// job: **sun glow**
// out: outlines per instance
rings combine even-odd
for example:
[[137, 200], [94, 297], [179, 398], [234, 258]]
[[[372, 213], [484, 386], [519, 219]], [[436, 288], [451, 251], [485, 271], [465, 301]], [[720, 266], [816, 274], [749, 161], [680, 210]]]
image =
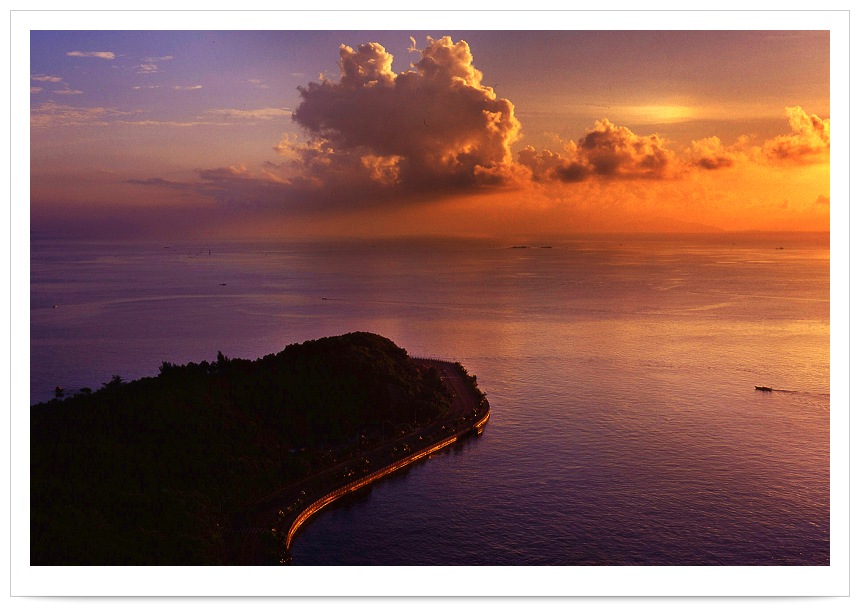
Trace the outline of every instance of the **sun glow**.
[[653, 124], [662, 124], [688, 121], [697, 118], [702, 113], [696, 108], [691, 106], [681, 105], [643, 105], [641, 106], [625, 106], [618, 108], [619, 113], [624, 116], [627, 120], [634, 123]]

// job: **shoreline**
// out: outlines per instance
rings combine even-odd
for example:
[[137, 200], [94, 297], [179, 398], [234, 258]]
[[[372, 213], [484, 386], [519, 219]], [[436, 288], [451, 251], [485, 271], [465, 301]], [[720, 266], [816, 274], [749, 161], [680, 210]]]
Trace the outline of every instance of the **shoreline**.
[[[480, 435], [489, 418], [490, 408], [486, 398], [477, 398], [467, 386], [466, 379], [456, 363], [432, 359], [414, 358], [418, 365], [435, 367], [453, 396], [450, 408], [444, 416], [423, 427], [384, 443], [366, 454], [362, 454], [260, 498], [250, 509], [245, 518], [246, 523], [227, 532], [242, 533], [233, 548], [233, 564], [258, 565], [273, 564], [273, 548], [278, 554], [277, 560], [284, 565], [292, 560], [289, 550], [297, 533], [315, 514], [340, 498], [350, 494], [435, 453], [471, 434]], [[345, 478], [352, 476], [348, 471], [368, 458], [379, 460], [374, 467], [357, 478], [344, 483]]]
[[450, 437], [430, 446], [415, 454], [397, 461], [360, 479], [352, 482], [331, 492], [311, 504], [296, 517], [286, 535], [285, 548], [288, 553], [293, 538], [307, 520], [326, 506], [346, 495], [385, 477], [450, 445], [468, 435], [474, 433], [480, 434], [489, 417], [489, 407], [486, 414], [471, 427], [459, 431]]

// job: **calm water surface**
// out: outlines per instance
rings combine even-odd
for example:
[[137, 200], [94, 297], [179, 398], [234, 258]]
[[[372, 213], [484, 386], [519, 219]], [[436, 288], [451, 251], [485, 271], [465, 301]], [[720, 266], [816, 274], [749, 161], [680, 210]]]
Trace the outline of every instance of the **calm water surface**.
[[[562, 242], [420, 241], [341, 243], [188, 243], [106, 244], [33, 241], [31, 248], [31, 403], [51, 398], [54, 386], [96, 388], [116, 374], [128, 379], [157, 374], [159, 363], [213, 360], [219, 350], [229, 357], [255, 358], [304, 340], [359, 330], [381, 333], [416, 355], [460, 360], [477, 376], [492, 405], [492, 417], [484, 433], [319, 514], [294, 540], [295, 565], [365, 564], [384, 565], [597, 565], [828, 565], [829, 559], [829, 243], [827, 235], [730, 234], [717, 236], [585, 237]], [[775, 387], [772, 393], [754, 391], [755, 384]]]

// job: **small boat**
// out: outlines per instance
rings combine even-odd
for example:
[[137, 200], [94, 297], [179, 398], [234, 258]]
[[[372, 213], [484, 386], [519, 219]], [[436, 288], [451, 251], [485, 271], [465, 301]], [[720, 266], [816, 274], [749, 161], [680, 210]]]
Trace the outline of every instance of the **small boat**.
[[755, 386], [755, 390], [770, 392], [773, 390], [771, 387], [761, 386]]

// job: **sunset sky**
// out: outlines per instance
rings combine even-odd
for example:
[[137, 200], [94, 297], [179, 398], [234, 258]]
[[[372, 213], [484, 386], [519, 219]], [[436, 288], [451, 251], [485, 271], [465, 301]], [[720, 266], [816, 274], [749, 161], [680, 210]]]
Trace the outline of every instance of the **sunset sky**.
[[33, 31], [30, 36], [30, 221], [34, 236], [143, 237], [410, 235], [519, 236], [597, 231], [828, 230], [830, 219], [830, 33], [826, 31], [476, 31], [411, 29], [380, 31]]
[[[725, 569], [716, 588], [729, 578], [741, 596], [763, 583], [800, 595], [819, 596], [847, 578], [849, 429], [849, 266], [849, 5], [821, 8], [788, 0], [777, 10], [729, 2], [711, 10], [642, 10], [611, 2], [594, 10], [451, 11], [409, 7], [404, 10], [312, 10], [126, 10], [99, 0], [102, 11], [24, 6], [10, 10], [10, 270], [10, 384], [14, 402], [27, 402], [33, 325], [34, 263], [70, 246], [40, 247], [46, 240], [81, 239], [98, 258], [94, 269], [113, 262], [108, 249], [89, 242], [135, 240], [185, 261], [185, 254], [232, 239], [323, 242], [328, 239], [424, 236], [500, 238], [504, 246], [552, 244], [560, 252], [567, 236], [604, 232], [830, 231], [831, 567]], [[13, 407], [11, 440], [16, 528], [28, 530], [30, 433]], [[632, 566], [623, 587], [660, 591], [660, 582], [689, 595], [715, 586], [713, 571], [703, 567], [682, 576]], [[251, 586], [283, 593], [283, 579], [260, 568], [234, 576], [198, 567], [203, 589], [237, 595]], [[527, 595], [536, 585], [560, 596], [570, 591], [571, 577], [530, 571], [516, 595]], [[590, 568], [578, 591], [619, 587], [616, 567]], [[99, 582], [115, 593], [151, 589], [153, 581], [119, 573]], [[330, 572], [314, 568], [289, 582], [299, 588], [327, 588]], [[487, 572], [484, 589], [521, 581], [509, 567]], [[62, 275], [56, 264], [56, 293], [102, 288]], [[25, 566], [14, 581], [45, 593], [45, 575]], [[52, 572], [51, 580], [89, 581], [80, 571]], [[117, 282], [152, 287], [137, 275], [116, 273]], [[104, 298], [119, 298], [110, 287], [85, 308], [98, 311]], [[413, 588], [424, 582], [407, 572], [393, 581]], [[218, 324], [195, 308], [189, 313], [205, 327]], [[748, 276], [768, 275], [772, 266], [761, 263]], [[510, 313], [512, 321], [528, 329], [529, 317]], [[359, 588], [373, 576], [345, 577]], [[807, 331], [806, 321], [779, 329]], [[86, 343], [89, 332], [67, 334]], [[518, 333], [498, 331], [513, 344]], [[465, 577], [461, 588], [474, 588], [474, 579]], [[757, 300], [741, 301], [755, 314]], [[232, 298], [224, 286], [214, 297]], [[312, 278], [295, 283], [312, 289]]]

